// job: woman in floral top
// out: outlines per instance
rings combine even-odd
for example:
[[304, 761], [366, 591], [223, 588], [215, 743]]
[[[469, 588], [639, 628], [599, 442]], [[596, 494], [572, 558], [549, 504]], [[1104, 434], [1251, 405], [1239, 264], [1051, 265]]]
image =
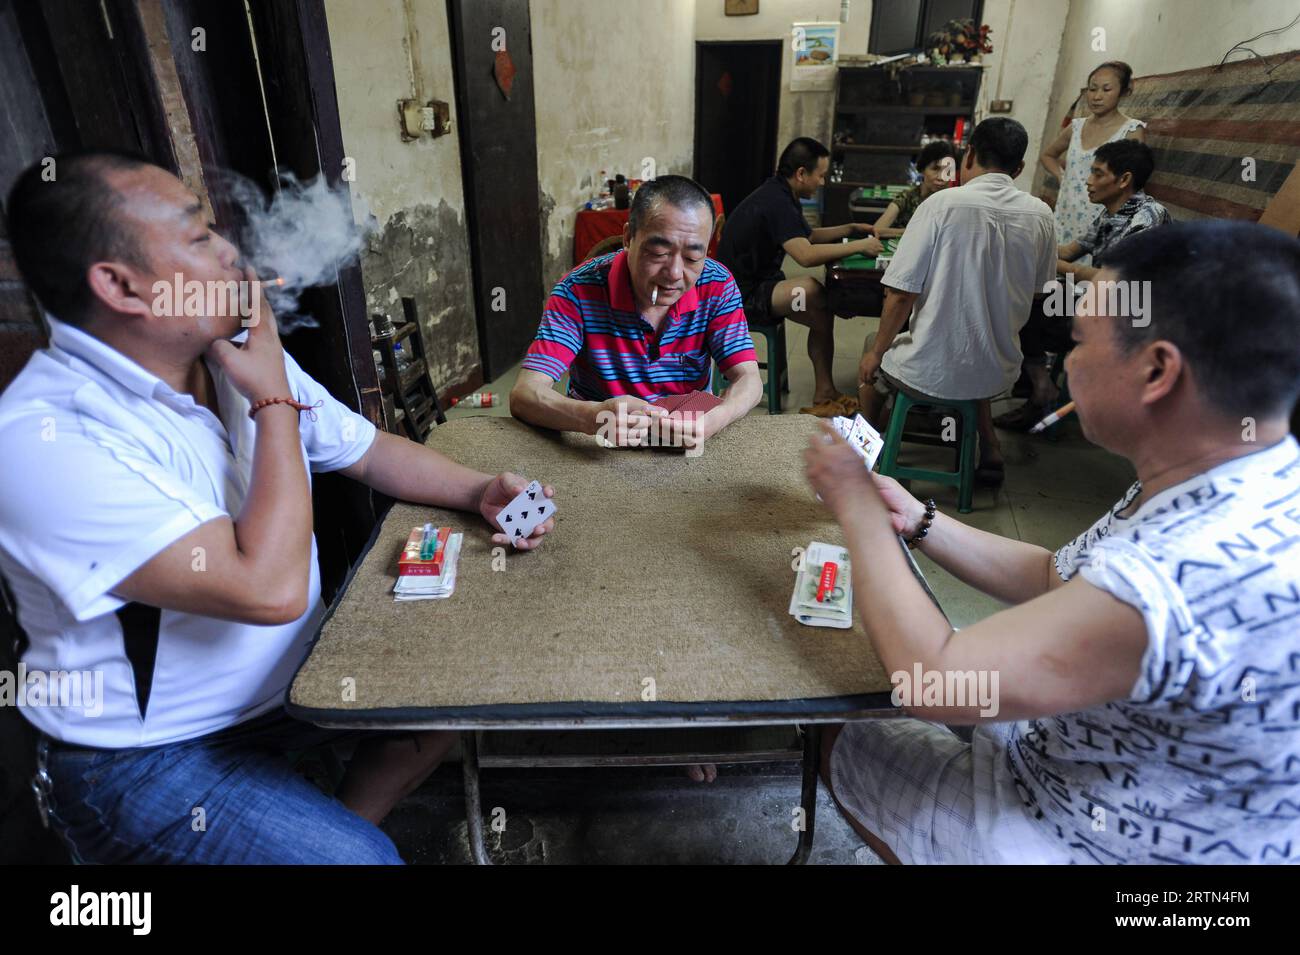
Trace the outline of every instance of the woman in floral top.
[[900, 236], [921, 202], [933, 193], [954, 184], [956, 164], [956, 151], [950, 142], [938, 140], [927, 144], [921, 150], [917, 164], [923, 175], [922, 182], [894, 198], [875, 223], [874, 230], [877, 237], [883, 239]]
[[[1096, 220], [1101, 207], [1089, 201], [1086, 184], [1096, 149], [1102, 144], [1125, 138], [1145, 141], [1145, 123], [1127, 116], [1118, 110], [1120, 98], [1132, 91], [1132, 69], [1127, 63], [1112, 61], [1098, 66], [1089, 76], [1085, 95], [1091, 116], [1075, 119], [1045, 148], [1040, 158], [1040, 164], [1060, 182], [1055, 214], [1058, 245], [1066, 245], [1082, 237]], [[1080, 264], [1090, 264], [1088, 256]]]

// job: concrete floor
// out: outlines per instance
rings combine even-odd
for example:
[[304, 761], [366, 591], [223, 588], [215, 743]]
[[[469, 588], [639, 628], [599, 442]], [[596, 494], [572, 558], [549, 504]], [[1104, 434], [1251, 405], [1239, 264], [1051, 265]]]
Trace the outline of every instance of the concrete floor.
[[[640, 769], [483, 770], [485, 814], [500, 806], [505, 812], [505, 832], [489, 834], [489, 849], [497, 861], [544, 863], [783, 863], [793, 850], [792, 810], [798, 806], [800, 783], [797, 763], [720, 767], [718, 780], [710, 785], [691, 783], [677, 767]], [[1002, 433], [1007, 480], [999, 489], [976, 489], [973, 514], [957, 515], [955, 489], [917, 483], [914, 493], [935, 497], [940, 508], [971, 526], [1055, 549], [1089, 526], [1130, 484], [1134, 475], [1126, 462], [1088, 443], [1070, 418], [1056, 440]], [[409, 862], [468, 862], [459, 764], [449, 762], [395, 811], [384, 826]], [[822, 789], [818, 809], [813, 862], [839, 864], [880, 864], [843, 820]], [[966, 626], [1000, 609], [999, 603], [966, 587], [922, 557], [920, 562], [935, 593], [955, 626]], [[856, 371], [865, 336], [876, 328], [878, 319], [862, 317], [837, 322], [834, 376], [842, 392], [855, 393]], [[812, 379], [803, 327], [787, 324], [791, 392], [785, 398], [785, 414], [811, 403]], [[486, 386], [503, 404], [493, 409], [450, 409], [448, 418], [479, 414], [509, 414], [505, 402], [518, 371], [517, 367]], [[995, 415], [1019, 402], [1008, 398], [995, 402]], [[805, 272], [787, 260], [788, 276]], [[755, 343], [763, 359], [764, 339], [757, 335]], [[765, 415], [765, 404], [751, 413]]]

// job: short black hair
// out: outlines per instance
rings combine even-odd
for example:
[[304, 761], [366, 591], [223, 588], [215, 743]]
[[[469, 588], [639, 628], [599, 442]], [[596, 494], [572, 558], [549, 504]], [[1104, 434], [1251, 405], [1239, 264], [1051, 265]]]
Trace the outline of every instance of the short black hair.
[[1132, 77], [1133, 71], [1130, 65], [1122, 61], [1106, 61], [1095, 68], [1088, 74], [1088, 83], [1090, 84], [1093, 76], [1098, 72], [1104, 69], [1108, 69], [1116, 73], [1120, 81], [1121, 95], [1131, 92], [1133, 88]]
[[916, 164], [917, 170], [922, 172], [934, 162], [944, 158], [951, 158], [956, 159], [957, 151], [953, 144], [946, 140], [933, 140], [921, 148]]
[[654, 210], [659, 203], [665, 202], [679, 209], [685, 209], [695, 205], [707, 208], [712, 221], [717, 218], [711, 195], [697, 182], [689, 177], [678, 175], [664, 175], [642, 183], [638, 188], [631, 203], [628, 220], [629, 234], [635, 235], [639, 226]]
[[1300, 338], [1295, 329], [1300, 309], [1300, 241], [1276, 229], [1254, 223], [1228, 220], [1197, 220], [1143, 231], [1118, 242], [1107, 254], [1106, 269], [1116, 271], [1121, 281], [1150, 281], [1146, 327], [1136, 327], [1132, 321], [1115, 321], [1115, 332], [1122, 348], [1129, 353], [1149, 342], [1163, 339], [1176, 345], [1193, 371], [1202, 397], [1226, 415], [1265, 417], [1290, 414], [1300, 396]]
[[111, 258], [143, 265], [145, 257], [135, 238], [122, 228], [114, 212], [122, 196], [106, 179], [109, 172], [155, 165], [142, 156], [124, 152], [97, 150], [54, 155], [33, 163], [18, 176], [9, 193], [6, 208], [9, 237], [18, 271], [45, 310], [69, 324], [79, 324], [86, 319], [93, 295], [85, 277], [93, 262]]
[[822, 143], [810, 137], [802, 136], [794, 139], [785, 147], [779, 158], [777, 166], [777, 174], [785, 178], [792, 178], [801, 167], [814, 172], [820, 158], [829, 156], [830, 152]]
[[1132, 189], [1136, 191], [1142, 189], [1155, 169], [1154, 154], [1150, 147], [1144, 143], [1134, 139], [1127, 138], [1106, 143], [1098, 147], [1094, 154], [1096, 161], [1103, 163], [1117, 179], [1125, 173], [1132, 173]]
[[979, 123], [971, 134], [968, 151], [973, 153], [976, 162], [983, 168], [1012, 174], [1023, 161], [1028, 145], [1028, 137], [1025, 128], [1017, 121], [1008, 117], [990, 117]]

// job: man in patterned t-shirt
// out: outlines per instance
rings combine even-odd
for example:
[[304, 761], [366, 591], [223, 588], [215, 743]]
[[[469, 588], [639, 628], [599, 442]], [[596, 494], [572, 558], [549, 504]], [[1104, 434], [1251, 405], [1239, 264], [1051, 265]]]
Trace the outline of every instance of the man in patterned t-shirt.
[[[1233, 222], [1197, 222], [1151, 230], [1114, 248], [1100, 279], [1145, 283], [1142, 317], [1126, 317], [1113, 301], [1093, 300], [1075, 316], [1069, 373], [1082, 427], [1088, 438], [1131, 461], [1139, 480], [1108, 514], [1057, 553], [968, 527], [915, 500], [894, 481], [867, 474], [854, 451], [829, 432], [808, 450], [810, 482], [843, 525], [865, 629], [911, 718], [850, 724], [824, 747], [826, 773], [850, 822], [883, 856], [916, 862], [1265, 863], [1300, 861], [1300, 455], [1287, 419], [1300, 394], [1300, 339], [1293, 331], [1300, 304], [1300, 241], [1264, 226]], [[958, 633], [952, 629], [914, 578], [894, 538], [900, 533], [953, 575], [1013, 606]], [[937, 723], [977, 725], [969, 743]]]

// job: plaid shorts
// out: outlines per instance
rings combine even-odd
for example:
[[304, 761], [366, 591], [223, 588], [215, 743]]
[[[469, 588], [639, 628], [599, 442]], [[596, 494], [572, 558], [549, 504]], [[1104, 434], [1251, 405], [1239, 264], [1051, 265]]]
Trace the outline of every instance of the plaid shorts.
[[839, 803], [867, 830], [882, 839], [904, 864], [1063, 864], [1071, 861], [1067, 853], [1033, 824], [1005, 766], [1005, 745], [1012, 723], [978, 726], [967, 744], [942, 725], [902, 717], [847, 724], [836, 740], [831, 760], [831, 781]]

